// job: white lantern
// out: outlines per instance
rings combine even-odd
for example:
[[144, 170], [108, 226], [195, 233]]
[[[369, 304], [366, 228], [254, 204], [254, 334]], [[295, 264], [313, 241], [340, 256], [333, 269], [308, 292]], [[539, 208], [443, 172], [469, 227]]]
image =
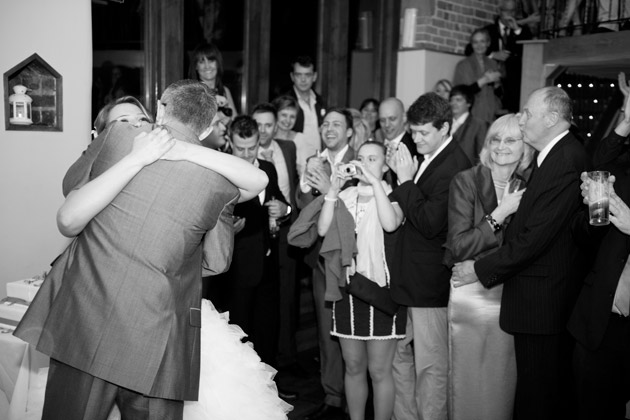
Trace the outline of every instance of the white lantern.
[[31, 109], [32, 98], [26, 95], [27, 87], [21, 85], [17, 85], [13, 87], [15, 93], [9, 96], [10, 112], [10, 118], [9, 120], [11, 124], [22, 125], [28, 125], [32, 124], [32, 107]]

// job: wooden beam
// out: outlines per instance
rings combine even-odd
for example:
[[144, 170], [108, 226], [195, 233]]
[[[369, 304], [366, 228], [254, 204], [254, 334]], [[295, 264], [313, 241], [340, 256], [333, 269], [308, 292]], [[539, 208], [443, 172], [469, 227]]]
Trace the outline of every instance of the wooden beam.
[[400, 0], [376, 0], [376, 5], [374, 30], [375, 34], [374, 46], [374, 95], [375, 97], [384, 99], [395, 95], [396, 89], [397, 58], [398, 54], [399, 31], [400, 21]]
[[158, 15], [159, 6], [156, 1], [149, 0], [144, 2], [144, 97], [144, 104], [151, 115], [155, 116], [156, 110], [156, 102], [162, 92], [158, 92], [158, 68], [159, 46], [158, 39], [159, 27], [156, 23], [160, 21], [156, 19]]
[[549, 44], [547, 40], [529, 40], [518, 42], [523, 44], [522, 61], [522, 71], [520, 93], [520, 100], [519, 109], [521, 109], [532, 91], [545, 85], [545, 81], [543, 57], [545, 46]]
[[600, 64], [603, 62], [613, 62], [625, 59], [630, 58], [630, 31], [622, 31], [618, 32], [613, 32], [572, 37], [558, 38], [549, 41], [544, 50], [544, 63], [563, 65], [568, 66], [577, 65]]
[[319, 16], [318, 29], [318, 54], [317, 63], [319, 64], [318, 73], [321, 89], [321, 93], [329, 106], [346, 106], [348, 100], [349, 70], [348, 47], [349, 15], [349, 0], [319, 0], [318, 5]]
[[[242, 90], [240, 94], [241, 113], [249, 113], [256, 104], [269, 101], [269, 83], [271, 27], [271, 1], [245, 0], [244, 11], [244, 40], [243, 53], [244, 61]], [[240, 98], [235, 98], [236, 102]]]
[[160, 41], [161, 45], [160, 62], [161, 75], [160, 86], [162, 92], [169, 85], [174, 82], [183, 78], [184, 74], [184, 33], [183, 29], [184, 13], [184, 0], [162, 0], [162, 7], [160, 12], [161, 22], [161, 32]]
[[144, 66], [144, 101], [147, 108], [153, 116], [156, 111], [156, 102], [166, 87], [173, 82], [183, 78], [184, 51], [183, 40], [184, 0], [146, 0], [144, 4], [144, 51], [145, 55]]

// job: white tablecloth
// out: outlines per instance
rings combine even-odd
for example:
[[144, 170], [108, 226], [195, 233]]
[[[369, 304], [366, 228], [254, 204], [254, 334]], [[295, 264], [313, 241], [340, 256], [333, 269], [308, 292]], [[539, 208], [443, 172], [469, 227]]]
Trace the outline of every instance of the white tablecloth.
[[0, 419], [15, 420], [40, 420], [42, 410], [49, 363], [49, 358], [36, 350], [25, 342], [9, 333], [0, 333]]

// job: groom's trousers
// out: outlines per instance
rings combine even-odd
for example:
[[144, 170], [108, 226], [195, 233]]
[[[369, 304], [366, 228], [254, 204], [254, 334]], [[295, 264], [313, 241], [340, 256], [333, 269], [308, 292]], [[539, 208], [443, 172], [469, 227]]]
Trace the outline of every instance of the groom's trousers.
[[182, 420], [183, 414], [183, 401], [147, 397], [139, 393], [126, 389], [105, 381], [51, 358], [44, 404], [42, 420], [106, 420], [115, 403], [120, 410], [123, 419], [146, 420]]

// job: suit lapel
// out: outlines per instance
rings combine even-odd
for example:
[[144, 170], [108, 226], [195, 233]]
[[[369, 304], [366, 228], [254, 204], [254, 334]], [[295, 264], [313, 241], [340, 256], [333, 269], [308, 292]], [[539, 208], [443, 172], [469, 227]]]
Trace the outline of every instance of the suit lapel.
[[508, 227], [508, 233], [513, 229], [517, 229], [513, 232], [518, 232], [521, 226], [528, 217], [522, 216], [530, 213], [535, 199], [545, 187], [549, 178], [549, 174], [545, 174], [555, 165], [554, 161], [569, 141], [570, 137], [568, 132], [561, 140], [556, 143], [545, 158], [541, 166], [537, 166], [537, 161], [538, 153], [535, 154], [532, 171], [527, 184], [527, 188], [523, 195], [517, 212], [514, 214], [513, 221]]
[[[434, 169], [442, 164], [450, 154], [457, 143], [452, 139], [450, 143], [431, 161], [418, 180], [418, 185], [422, 183], [431, 173]], [[424, 156], [421, 155], [422, 159], [418, 159], [420, 164], [424, 161]]]
[[[568, 133], [560, 139], [552, 148], [547, 155], [539, 168], [546, 167], [549, 165], [554, 165], [547, 162], [553, 161], [556, 154], [560, 153], [561, 149], [569, 142], [570, 133]], [[535, 164], [537, 163], [537, 160], [539, 153], [536, 153]], [[534, 166], [536, 169], [536, 165]]]
[[475, 182], [477, 186], [477, 191], [479, 192], [478, 197], [481, 203], [483, 209], [486, 214], [490, 214], [498, 205], [496, 194], [492, 180], [491, 171], [484, 166], [478, 166], [478, 170], [475, 171]]
[[290, 185], [290, 196], [291, 205], [295, 205], [295, 188], [298, 182], [297, 179], [296, 156], [292, 156], [289, 152], [289, 148], [285, 140], [276, 140], [282, 152], [288, 172], [289, 181]]

